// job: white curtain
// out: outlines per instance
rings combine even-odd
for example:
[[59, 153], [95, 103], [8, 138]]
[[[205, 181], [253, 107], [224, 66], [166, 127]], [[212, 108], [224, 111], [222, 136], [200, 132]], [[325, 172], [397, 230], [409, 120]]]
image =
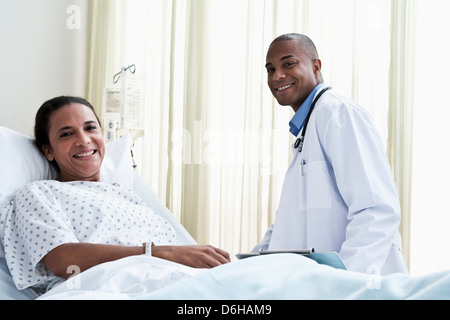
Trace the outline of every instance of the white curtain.
[[414, 123], [414, 86], [415, 82], [416, 24], [417, 5], [415, 0], [398, 0], [392, 1], [391, 52], [390, 74], [389, 117], [388, 123], [389, 127], [388, 156], [398, 190], [402, 211], [402, 219], [400, 227], [403, 243], [403, 254], [408, 264], [410, 264], [411, 212], [411, 200], [413, 149]]
[[292, 115], [290, 107], [279, 107], [267, 88], [264, 68], [266, 51], [272, 39], [283, 33], [298, 32], [307, 34], [315, 41], [322, 59], [325, 81], [341, 94], [357, 101], [371, 112], [387, 145], [387, 116], [389, 103], [390, 35], [391, 2], [386, 0], [133, 0], [96, 0], [90, 2], [92, 35], [91, 40], [90, 88], [88, 97], [100, 110], [103, 103], [102, 93], [105, 86], [112, 86], [112, 76], [124, 66], [136, 64], [136, 73], [145, 84], [145, 137], [136, 141], [138, 169], [157, 193], [199, 243], [209, 243], [223, 248], [233, 254], [250, 250], [262, 237], [268, 226], [274, 221], [284, 175], [290, 160], [290, 144], [293, 139], [288, 131], [288, 123]]
[[417, 8], [416, 35], [415, 82], [413, 96], [415, 101], [414, 122], [414, 137], [412, 191], [411, 237], [411, 273], [419, 275], [431, 272], [450, 269], [450, 254], [447, 247], [450, 242], [450, 221], [449, 194], [450, 168], [449, 163], [450, 155], [448, 139], [448, 133], [450, 114], [450, 103], [446, 96], [448, 88], [448, 76], [450, 72], [450, 47], [446, 38], [446, 31], [450, 29], [450, 21], [447, 16], [450, 9], [450, 2], [443, 0], [432, 0], [428, 1], [418, 1]]

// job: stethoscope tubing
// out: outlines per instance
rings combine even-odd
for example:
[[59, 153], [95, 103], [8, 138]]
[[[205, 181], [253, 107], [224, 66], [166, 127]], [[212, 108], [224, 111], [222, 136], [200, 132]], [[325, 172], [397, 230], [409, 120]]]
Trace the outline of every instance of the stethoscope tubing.
[[329, 87], [328, 87], [321, 90], [321, 91], [315, 98], [310, 108], [306, 118], [305, 121], [300, 138], [297, 139], [294, 145], [294, 148], [298, 149], [299, 153], [301, 153], [303, 149], [304, 138], [305, 138], [307, 126], [309, 122], [312, 113], [318, 101], [325, 92], [333, 88]]

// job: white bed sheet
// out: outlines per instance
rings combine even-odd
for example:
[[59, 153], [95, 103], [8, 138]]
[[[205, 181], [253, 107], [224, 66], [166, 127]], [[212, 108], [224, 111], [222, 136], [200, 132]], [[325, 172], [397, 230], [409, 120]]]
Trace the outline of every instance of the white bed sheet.
[[384, 299], [388, 300], [419, 299], [450, 299], [450, 272], [437, 273], [417, 278], [402, 274], [396, 274], [385, 277], [381, 277], [341, 270], [318, 264], [313, 260], [294, 254], [279, 254], [250, 258], [231, 263], [209, 270], [194, 269], [155, 258], [141, 256], [131, 257], [96, 266], [73, 278], [42, 296], [38, 299], [122, 299], [171, 300], [275, 300], [307, 299], [371, 300]]

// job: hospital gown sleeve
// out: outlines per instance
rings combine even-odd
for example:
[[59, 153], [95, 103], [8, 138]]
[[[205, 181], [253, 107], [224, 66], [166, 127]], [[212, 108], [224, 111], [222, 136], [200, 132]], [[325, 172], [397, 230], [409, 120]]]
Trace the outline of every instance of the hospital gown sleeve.
[[39, 262], [50, 251], [62, 244], [79, 242], [73, 232], [71, 223], [61, 208], [59, 191], [56, 185], [45, 183], [31, 183], [15, 194], [13, 209], [7, 218], [4, 238], [5, 252], [11, 274], [18, 289], [23, 289], [50, 281], [56, 277]]

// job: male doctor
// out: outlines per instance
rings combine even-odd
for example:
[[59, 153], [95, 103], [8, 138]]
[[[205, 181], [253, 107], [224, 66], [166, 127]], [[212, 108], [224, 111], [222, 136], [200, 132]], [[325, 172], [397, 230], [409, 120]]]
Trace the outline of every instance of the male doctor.
[[398, 229], [401, 217], [401, 212], [397, 192], [381, 140], [369, 115], [363, 108], [350, 101], [338, 96], [323, 83], [320, 60], [314, 43], [306, 36], [298, 34], [286, 34], [275, 39], [268, 49], [267, 58], [268, 86], [280, 105], [291, 106], [296, 113], [290, 123], [290, 132], [298, 138], [292, 148], [293, 160], [286, 174], [275, 223], [269, 228], [261, 243], [252, 250], [301, 249], [314, 248], [316, 252], [338, 252], [348, 270], [366, 273], [383, 275], [408, 272], [401, 250], [401, 239]]

